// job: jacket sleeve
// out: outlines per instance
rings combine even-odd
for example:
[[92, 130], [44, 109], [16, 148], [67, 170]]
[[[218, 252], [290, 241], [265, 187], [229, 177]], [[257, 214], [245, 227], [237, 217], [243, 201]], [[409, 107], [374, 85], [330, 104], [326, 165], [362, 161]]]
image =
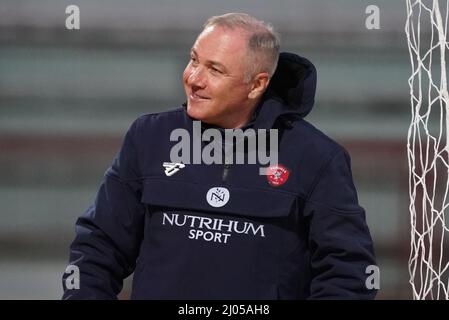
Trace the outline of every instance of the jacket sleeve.
[[373, 299], [377, 293], [376, 289], [369, 289], [366, 285], [367, 276], [371, 275], [366, 273], [367, 267], [376, 264], [371, 236], [366, 222], [364, 209], [358, 205], [357, 193], [353, 182], [349, 156], [344, 149], [338, 151], [326, 164], [316, 182], [306, 204], [305, 213], [309, 218], [309, 240], [312, 280], [311, 278], [310, 299]]
[[123, 279], [130, 275], [135, 267], [143, 232], [145, 207], [140, 203], [141, 189], [141, 182], [139, 178], [139, 173], [137, 151], [134, 144], [134, 137], [136, 129], [136, 121], [127, 133], [121, 148], [111, 166], [106, 172], [94, 202], [76, 222], [76, 236], [70, 247], [70, 265], [79, 268], [79, 288], [67, 287], [66, 279], [70, 275], [65, 272], [63, 277], [64, 299], [116, 299], [123, 286]]

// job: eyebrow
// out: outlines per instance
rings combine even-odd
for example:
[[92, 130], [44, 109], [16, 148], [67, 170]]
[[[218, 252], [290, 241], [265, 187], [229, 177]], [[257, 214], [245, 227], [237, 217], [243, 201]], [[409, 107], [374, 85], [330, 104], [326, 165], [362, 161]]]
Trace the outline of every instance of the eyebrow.
[[[216, 61], [210, 60], [206, 60], [206, 64], [216, 66], [222, 69], [223, 72], [227, 73], [227, 68], [221, 63]], [[197, 52], [192, 47], [191, 52], [196, 56], [198, 56]]]

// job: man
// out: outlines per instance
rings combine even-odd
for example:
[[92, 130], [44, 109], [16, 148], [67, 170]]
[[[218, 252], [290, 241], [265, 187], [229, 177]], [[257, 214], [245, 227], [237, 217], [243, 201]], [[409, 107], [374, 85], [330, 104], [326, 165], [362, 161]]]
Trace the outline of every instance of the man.
[[[279, 54], [279, 38], [270, 26], [248, 15], [235, 13], [209, 18], [191, 50], [191, 58], [182, 76], [188, 103], [177, 110], [142, 116], [134, 122], [126, 135], [120, 152], [106, 173], [95, 202], [76, 223], [76, 237], [71, 246], [70, 263], [80, 270], [79, 289], [65, 288], [64, 299], [115, 299], [122, 287], [122, 280], [134, 272], [132, 299], [373, 299], [376, 292], [365, 287], [367, 267], [375, 264], [371, 238], [352, 180], [349, 157], [345, 150], [303, 119], [312, 108], [316, 83], [315, 67], [307, 60], [292, 54]], [[205, 164], [171, 163], [170, 153], [175, 144], [171, 135], [179, 127], [193, 134], [195, 121], [201, 121], [202, 128], [215, 128], [223, 133], [227, 129], [277, 130], [279, 141], [269, 141], [273, 145], [278, 144], [278, 162], [270, 166], [261, 176], [259, 164]]]

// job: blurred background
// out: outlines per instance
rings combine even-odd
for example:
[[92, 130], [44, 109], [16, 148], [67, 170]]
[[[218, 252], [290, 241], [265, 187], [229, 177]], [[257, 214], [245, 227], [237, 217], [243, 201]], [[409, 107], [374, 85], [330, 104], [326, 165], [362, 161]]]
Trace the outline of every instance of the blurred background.
[[[200, 1], [196, 0], [0, 0], [0, 299], [59, 299], [62, 294], [61, 278], [68, 261], [68, 247], [74, 236], [74, 221], [92, 203], [103, 175], [113, 158], [129, 125], [138, 115], [175, 108], [184, 102], [181, 75], [189, 57], [189, 50], [206, 19], [213, 15], [242, 11], [272, 23], [282, 35], [282, 50], [295, 52], [310, 59], [317, 67], [318, 83], [315, 107], [307, 119], [348, 149], [352, 158], [353, 173], [361, 204], [366, 210], [368, 223], [373, 236], [380, 269], [381, 281], [378, 299], [408, 299], [412, 298], [407, 264], [409, 251], [408, 174], [406, 152], [406, 138], [410, 115], [409, 91], [407, 81], [411, 71], [404, 29], [406, 14], [405, 1], [375, 0], [283, 0], [279, 1], [221, 0]], [[80, 7], [80, 30], [65, 29], [66, 6], [74, 4]], [[368, 30], [365, 26], [367, 5], [377, 5], [380, 10], [380, 30]], [[129, 298], [130, 278], [119, 298]]]

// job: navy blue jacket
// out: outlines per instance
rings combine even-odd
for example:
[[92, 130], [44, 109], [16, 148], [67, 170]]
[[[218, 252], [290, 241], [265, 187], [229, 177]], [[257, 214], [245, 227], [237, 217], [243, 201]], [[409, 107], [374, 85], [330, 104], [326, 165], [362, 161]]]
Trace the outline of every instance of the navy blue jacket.
[[[309, 299], [326, 298], [349, 299], [372, 299], [377, 291], [365, 288], [367, 266], [375, 264], [371, 237], [366, 223], [364, 210], [359, 206], [350, 168], [350, 158], [343, 148], [303, 119], [313, 106], [316, 84], [316, 70], [309, 61], [297, 55], [282, 53], [276, 72], [250, 126], [255, 129], [279, 128], [279, 164], [289, 172], [278, 185], [270, 184], [267, 176], [259, 175], [260, 165], [189, 164], [167, 177], [163, 163], [170, 161], [170, 150], [177, 141], [170, 141], [170, 132], [181, 127], [192, 131], [192, 122], [184, 107], [171, 111], [141, 116], [132, 125], [126, 135], [120, 151], [105, 175], [94, 204], [76, 221], [76, 236], [70, 248], [70, 263], [80, 269], [80, 289], [65, 289], [63, 298], [82, 299], [112, 299], [121, 291], [123, 279], [134, 272], [132, 298], [137, 299]], [[215, 187], [229, 190], [229, 200], [224, 206], [214, 207], [207, 202], [206, 194]]]

